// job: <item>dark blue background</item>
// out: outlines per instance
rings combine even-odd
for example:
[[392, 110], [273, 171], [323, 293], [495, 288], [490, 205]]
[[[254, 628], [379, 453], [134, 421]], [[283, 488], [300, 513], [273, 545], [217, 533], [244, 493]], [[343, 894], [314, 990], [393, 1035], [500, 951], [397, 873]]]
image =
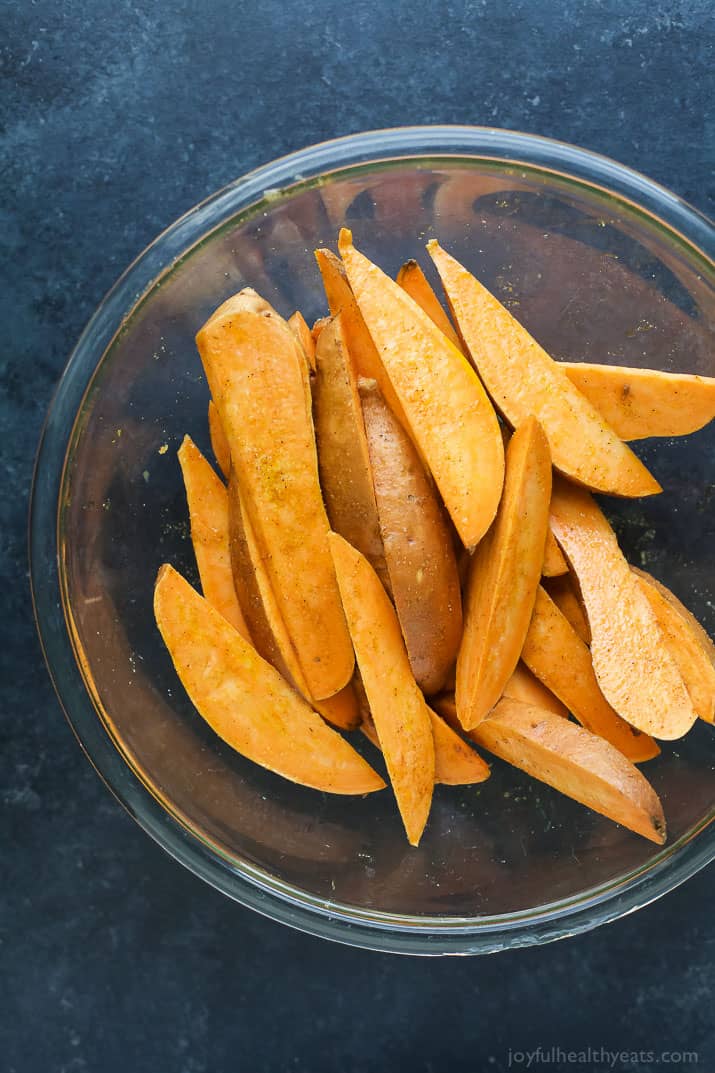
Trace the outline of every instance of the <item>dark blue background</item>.
[[419, 962], [346, 949], [293, 933], [223, 899], [176, 865], [133, 824], [93, 774], [64, 721], [42, 665], [30, 612], [25, 549], [25, 522], [33, 453], [51, 391], [77, 335], [114, 278], [157, 232], [199, 199], [255, 165], [319, 139], [362, 129], [410, 123], [485, 123], [555, 136], [616, 157], [676, 190], [704, 211], [713, 214], [713, 29], [711, 0], [655, 3], [651, 0], [336, 2], [332, 0], [180, 0], [158, 3], [111, 0], [6, 0], [0, 12], [2, 159], [0, 246], [2, 493], [0, 497], [0, 558], [2, 603], [0, 751], [2, 885], [0, 893], [0, 1069], [9, 1073], [185, 1073], [412, 1070], [439, 1073], [505, 1069], [510, 1048], [696, 1049], [703, 1072], [715, 1068], [712, 872], [635, 916], [570, 942], [479, 959]]

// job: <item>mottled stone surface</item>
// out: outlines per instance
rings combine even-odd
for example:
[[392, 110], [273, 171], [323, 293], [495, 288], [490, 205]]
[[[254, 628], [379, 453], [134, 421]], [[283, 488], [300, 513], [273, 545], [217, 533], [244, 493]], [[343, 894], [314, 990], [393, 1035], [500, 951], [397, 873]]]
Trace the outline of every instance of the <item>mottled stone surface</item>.
[[[551, 135], [611, 155], [671, 187], [706, 212], [713, 213], [713, 23], [709, 0], [654, 3], [580, 0], [355, 3], [266, 0], [261, 4], [208, 0], [176, 3], [22, 0], [0, 10], [1, 77], [0, 306], [4, 340], [0, 353], [2, 644], [0, 648], [3, 700], [0, 716], [0, 849], [3, 881], [0, 902], [0, 1067], [7, 1073], [208, 1073], [301, 1070], [310, 1073], [408, 1069], [436, 1073], [508, 1068], [510, 1049], [698, 1050], [700, 1070], [715, 1068], [711, 875], [702, 874], [658, 904], [603, 930], [557, 945], [475, 960], [415, 961], [345, 949], [293, 933], [229, 902], [174, 864], [120, 809], [85, 760], [62, 717], [44, 669], [31, 618], [24, 543], [33, 452], [52, 390], [76, 336], [115, 277], [157, 232], [199, 199], [253, 166], [320, 139], [368, 128], [423, 122], [484, 123]], [[607, 1061], [568, 1065], [559, 1060], [542, 1069], [607, 1069]], [[663, 1068], [647, 1058], [631, 1069]]]

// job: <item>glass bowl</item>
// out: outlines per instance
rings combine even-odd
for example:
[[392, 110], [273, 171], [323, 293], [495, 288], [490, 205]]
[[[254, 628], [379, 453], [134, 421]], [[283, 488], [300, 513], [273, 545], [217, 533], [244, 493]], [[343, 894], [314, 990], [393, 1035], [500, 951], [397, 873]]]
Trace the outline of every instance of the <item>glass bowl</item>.
[[[57, 693], [81, 744], [106, 783], [146, 831], [183, 864], [227, 895], [275, 919], [315, 934], [368, 948], [421, 954], [476, 953], [553, 940], [595, 926], [650, 902], [698, 870], [715, 855], [714, 795], [715, 735], [702, 724], [646, 768], [663, 801], [671, 834], [660, 849], [495, 760], [491, 779], [480, 787], [437, 787], [430, 821], [419, 849], [408, 847], [390, 791], [355, 800], [329, 796], [293, 785], [247, 762], [216, 738], [194, 711], [178, 681], [152, 618], [152, 589], [158, 565], [167, 559], [196, 581], [176, 449], [186, 431], [207, 451], [207, 388], [194, 344], [195, 331], [220, 300], [250, 283], [286, 316], [299, 307], [310, 321], [326, 311], [312, 249], [335, 243], [339, 225], [349, 224], [358, 246], [392, 273], [412, 255], [430, 270], [423, 244], [434, 234], [482, 278], [556, 357], [714, 374], [713, 228], [707, 220], [663, 188], [605, 158], [545, 139], [487, 128], [427, 127], [360, 134], [309, 148], [254, 171], [193, 209], [162, 234], [124, 274], [91, 319], [60, 381], [39, 446], [31, 510], [31, 575], [38, 627]], [[715, 428], [684, 439], [642, 442], [635, 447], [665, 487], [664, 495], [637, 502], [605, 501], [627, 556], [669, 584], [712, 633], [715, 626], [713, 582]]]

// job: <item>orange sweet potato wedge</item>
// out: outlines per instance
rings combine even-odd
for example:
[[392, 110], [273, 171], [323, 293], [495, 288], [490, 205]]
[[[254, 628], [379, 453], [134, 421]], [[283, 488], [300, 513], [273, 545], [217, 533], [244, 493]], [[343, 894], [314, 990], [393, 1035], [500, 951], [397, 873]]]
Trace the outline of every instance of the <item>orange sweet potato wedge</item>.
[[601, 692], [594, 672], [589, 649], [542, 587], [538, 591], [531, 621], [521, 655], [523, 661], [531, 671], [567, 708], [585, 728], [608, 741], [632, 762], [642, 762], [658, 755], [660, 750], [651, 737], [635, 729], [613, 710]]
[[567, 708], [528, 668], [521, 659], [504, 688], [503, 696], [515, 700], [530, 704], [566, 718], [570, 715]]
[[472, 275], [434, 241], [427, 246], [438, 270], [461, 336], [490, 395], [511, 425], [516, 426], [532, 413], [540, 420], [548, 439], [554, 466], [581, 484], [601, 492], [628, 497], [649, 495], [661, 491], [661, 487], [633, 452], [606, 423], [591, 403], [572, 383], [559, 363], [554, 361], [502, 304]]
[[204, 595], [208, 602], [231, 623], [245, 639], [250, 641], [250, 633], [237, 596], [231, 566], [229, 532], [229, 511], [227, 490], [208, 462], [189, 436], [185, 436], [178, 453], [188, 502], [191, 536]]
[[666, 837], [666, 825], [660, 800], [650, 784], [636, 767], [608, 742], [571, 722], [537, 707], [506, 698], [499, 702], [490, 714], [469, 736], [499, 757], [577, 801], [657, 844], [664, 844]]
[[496, 414], [479, 379], [462, 353], [442, 333], [411, 297], [353, 246], [351, 233], [345, 229], [340, 231], [339, 248], [352, 289], [388, 377], [400, 401], [411, 436], [431, 472], [464, 546], [473, 548], [485, 534], [495, 515], [503, 487], [503, 445]]
[[224, 478], [228, 480], [230, 473], [230, 450], [222, 427], [218, 410], [213, 401], [209, 399], [208, 410], [208, 422], [211, 446], [214, 456]]
[[561, 576], [546, 578], [542, 583], [545, 590], [580, 638], [586, 645], [590, 645], [591, 636], [587, 618], [578, 593], [570, 573]]
[[691, 630], [696, 636], [701, 646], [707, 655], [711, 663], [715, 666], [715, 644], [701, 624], [684, 604], [677, 598], [673, 592], [657, 579], [651, 575], [632, 567], [633, 571], [640, 576], [645, 576], [651, 585], [655, 587], [663, 598], [675, 608], [688, 625]]
[[599, 685], [606, 699], [619, 715], [637, 729], [661, 739], [676, 739], [689, 731], [697, 716], [681, 674], [648, 599], [620, 550], [613, 530], [594, 500], [586, 490], [559, 479], [554, 482], [551, 509], [551, 527], [577, 579], [591, 632], [591, 658]]
[[715, 418], [715, 378], [645, 369], [571, 362], [563, 362], [562, 367], [570, 380], [595, 407], [607, 423], [623, 440], [631, 441], [649, 437], [668, 437], [686, 435], [699, 430]]
[[542, 575], [547, 578], [560, 576], [568, 573], [568, 565], [550, 529], [547, 532], [542, 570]]
[[[448, 723], [430, 708], [435, 754], [435, 784], [450, 785], [470, 785], [484, 781], [489, 777], [490, 769], [483, 759], [452, 728]], [[375, 747], [380, 748], [379, 740], [372, 716], [367, 716], [361, 724], [362, 731]]]
[[320, 335], [324, 327], [330, 322], [331, 316], [324, 316], [316, 319], [311, 329], [311, 336], [316, 347]]
[[367, 560], [338, 534], [330, 533], [329, 542], [361, 677], [401, 816], [410, 844], [417, 846], [419, 842], [430, 811], [435, 774], [435, 751], [430, 711], [414, 679], [395, 611], [379, 579]]
[[383, 780], [336, 731], [330, 729], [269, 663], [204, 599], [171, 567], [165, 564], [159, 572], [154, 593], [155, 618], [182, 684], [201, 716], [223, 740], [247, 758], [295, 782], [327, 792], [342, 794], [366, 794], [384, 787]]
[[374, 342], [347, 277], [345, 267], [339, 257], [327, 249], [316, 249], [315, 255], [321, 275], [331, 315], [341, 314], [344, 336], [356, 375], [376, 380], [391, 408], [403, 425], [408, 425], [400, 402], [385, 370]]
[[329, 520], [332, 527], [369, 560], [384, 583], [388, 580], [385, 562], [368, 447], [356, 377], [344, 337], [342, 326], [342, 314], [337, 314], [320, 334], [316, 350], [316, 375], [313, 398], [320, 478]]
[[447, 314], [417, 261], [411, 259], [404, 263], [397, 274], [397, 282], [413, 299], [452, 343], [456, 347], [461, 350], [462, 344]]
[[475, 553], [470, 568], [465, 603], [464, 630], [457, 661], [455, 696], [460, 723], [467, 731], [477, 725], [498, 700], [517, 663], [528, 630], [541, 573], [548, 520], [552, 473], [548, 442], [537, 420], [531, 417], [514, 432], [507, 449], [504, 493], [494, 525]]
[[308, 367], [311, 372], [315, 372], [316, 368], [315, 351], [316, 344], [313, 338], [311, 330], [307, 324], [301, 312], [297, 310], [289, 317], [287, 322], [303, 351]]
[[320, 701], [345, 687], [352, 674], [354, 659], [327, 541], [329, 525], [322, 498], [310, 406], [310, 392], [305, 364], [292, 332], [281, 318], [271, 312], [229, 311], [211, 318], [198, 333], [197, 341], [212, 395], [217, 406], [259, 551], [266, 563], [271, 586], [311, 696]]
[[312, 697], [295, 650], [284, 621], [244, 503], [236, 477], [232, 475], [229, 481], [228, 501], [231, 567], [246, 619], [250, 623], [251, 637], [259, 653], [281, 673], [321, 715], [334, 725], [347, 730], [356, 728], [360, 721], [360, 714], [355, 695], [350, 683], [331, 697], [318, 701]]
[[650, 576], [641, 571], [635, 570], [640, 583], [666, 639], [671, 653], [679, 669], [697, 714], [703, 720], [709, 723], [715, 722], [715, 669], [707, 651], [685, 617], [679, 611], [676, 605], [665, 598]]
[[410, 439], [385, 402], [375, 381], [361, 379], [358, 386], [361, 400], [382, 545], [390, 587], [414, 676], [422, 691], [429, 694], [441, 689], [456, 658], [462, 632], [461, 592], [455, 552], [447, 518]]

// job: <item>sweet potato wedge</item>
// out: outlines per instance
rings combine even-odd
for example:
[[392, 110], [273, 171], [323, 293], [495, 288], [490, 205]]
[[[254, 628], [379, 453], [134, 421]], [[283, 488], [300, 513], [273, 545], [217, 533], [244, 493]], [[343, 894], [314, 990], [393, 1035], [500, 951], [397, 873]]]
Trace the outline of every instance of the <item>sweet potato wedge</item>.
[[314, 385], [314, 415], [321, 485], [331, 526], [370, 561], [383, 582], [389, 584], [385, 562], [368, 447], [356, 377], [347, 348], [342, 328], [342, 314], [337, 314], [320, 334], [316, 350], [316, 377]]
[[658, 755], [660, 750], [651, 737], [638, 731], [618, 716], [608, 703], [600, 690], [594, 671], [589, 650], [542, 587], [538, 591], [531, 621], [521, 655], [523, 661], [531, 671], [556, 697], [560, 699], [585, 728], [608, 741], [632, 762], [641, 762]]
[[521, 659], [504, 687], [503, 696], [515, 700], [541, 708], [568, 719], [569, 713], [567, 708], [529, 669]]
[[245, 616], [250, 625], [252, 639], [260, 655], [275, 667], [290, 684], [325, 718], [334, 725], [346, 730], [356, 729], [360, 722], [360, 714], [355, 695], [350, 683], [331, 697], [318, 701], [312, 697], [273, 590], [268, 572], [259, 550], [253, 529], [244, 504], [236, 476], [232, 475], [229, 481], [229, 522], [231, 567]]
[[430, 810], [435, 774], [435, 753], [430, 712], [413, 676], [395, 611], [376, 574], [366, 559], [337, 534], [330, 533], [329, 543], [361, 677], [401, 816], [410, 844], [415, 845], [419, 843]]
[[614, 710], [634, 727], [657, 738], [674, 739], [682, 736], [693, 724], [697, 716], [679, 670], [648, 600], [620, 550], [614, 533], [595, 501], [586, 490], [558, 479], [554, 482], [551, 509], [551, 527], [577, 579], [591, 631], [591, 659], [601, 691]]
[[570, 573], [556, 577], [545, 578], [542, 583], [545, 590], [580, 638], [586, 645], [590, 645], [591, 637], [590, 630], [584, 609]]
[[666, 599], [649, 575], [636, 570], [640, 584], [649, 602], [668, 644], [669, 648], [684, 681], [694, 707], [699, 717], [709, 723], [715, 722], [715, 668], [699, 638], [674, 604]]
[[404, 263], [397, 274], [397, 282], [413, 299], [452, 343], [456, 347], [461, 350], [462, 344], [447, 314], [417, 261], [411, 259]]
[[191, 537], [204, 596], [209, 603], [230, 622], [247, 641], [252, 639], [235, 590], [230, 557], [228, 494], [225, 487], [208, 462], [189, 436], [185, 436], [178, 453], [186, 492], [190, 521]]
[[543, 552], [548, 524], [552, 474], [548, 443], [536, 418], [528, 418], [512, 435], [507, 449], [504, 491], [494, 526], [478, 548], [471, 563], [465, 602], [464, 631], [458, 654], [455, 691], [458, 715], [463, 728], [470, 730], [479, 723], [502, 695], [505, 685], [517, 664], [530, 622], [543, 562]]
[[568, 573], [568, 565], [550, 529], [547, 532], [542, 570], [542, 575], [547, 578], [560, 576]]
[[323, 329], [331, 320], [331, 315], [330, 315], [317, 318], [311, 329], [311, 336], [316, 347], [320, 335]]
[[590, 401], [610, 427], [624, 440], [631, 441], [649, 437], [668, 437], [684, 435], [697, 431], [715, 418], [715, 378], [637, 368], [570, 362], [563, 362], [562, 367], [570, 380]]
[[182, 684], [201, 716], [223, 740], [247, 758], [295, 782], [327, 792], [343, 794], [366, 794], [384, 787], [383, 780], [338, 733], [330, 729], [269, 663], [171, 567], [166, 565], [159, 570], [154, 595], [155, 618]]
[[197, 342], [213, 398], [217, 405], [246, 508], [283, 619], [311, 696], [319, 700], [337, 693], [351, 678], [354, 659], [327, 542], [329, 525], [321, 494], [305, 364], [291, 330], [276, 314], [242, 310], [230, 312], [211, 318], [198, 333]]
[[375, 381], [361, 378], [358, 385], [361, 401], [381, 538], [390, 587], [414, 676], [422, 691], [429, 694], [441, 689], [457, 655], [462, 631], [461, 593], [455, 553], [447, 518], [410, 439], [385, 402]]
[[411, 435], [432, 474], [464, 546], [473, 547], [481, 540], [494, 518], [503, 486], [503, 447], [497, 416], [480, 382], [464, 355], [450, 342], [408, 294], [353, 246], [351, 232], [342, 228], [338, 244], [353, 293], [379, 353], [380, 360], [401, 403]]
[[427, 247], [438, 269], [461, 336], [490, 395], [509, 423], [516, 426], [532, 413], [540, 420], [548, 439], [554, 466], [581, 484], [601, 492], [628, 497], [648, 495], [661, 491], [660, 486], [643, 464], [606, 423], [594, 407], [571, 382], [558, 362], [554, 361], [502, 304], [473, 276], [433, 240]]
[[213, 453], [217, 463], [224, 477], [228, 481], [231, 467], [230, 450], [223, 429], [218, 411], [213, 400], [209, 400], [208, 409], [208, 420], [210, 440]]
[[306, 361], [310, 371], [315, 373], [316, 369], [316, 357], [315, 353], [316, 343], [313, 337], [311, 330], [308, 326], [301, 312], [297, 309], [288, 319], [287, 323], [293, 332], [305, 356]]
[[[456, 733], [449, 724], [430, 708], [435, 754], [435, 784], [450, 785], [470, 785], [484, 781], [489, 777], [490, 769], [481, 756]], [[380, 748], [379, 738], [372, 717], [368, 716], [361, 724], [362, 731], [372, 744]]]
[[666, 826], [660, 799], [641, 772], [608, 742], [571, 722], [544, 710], [510, 699], [501, 700], [487, 718], [469, 736], [499, 757], [588, 807], [658, 844], [664, 844], [666, 837]]
[[672, 591], [656, 578], [632, 566], [633, 571], [640, 576], [645, 576], [650, 583], [654, 586], [667, 602], [673, 606], [687, 623], [692, 632], [696, 635], [701, 646], [706, 653], [711, 662], [715, 667], [715, 644], [701, 624], [692, 613], [675, 595]]

